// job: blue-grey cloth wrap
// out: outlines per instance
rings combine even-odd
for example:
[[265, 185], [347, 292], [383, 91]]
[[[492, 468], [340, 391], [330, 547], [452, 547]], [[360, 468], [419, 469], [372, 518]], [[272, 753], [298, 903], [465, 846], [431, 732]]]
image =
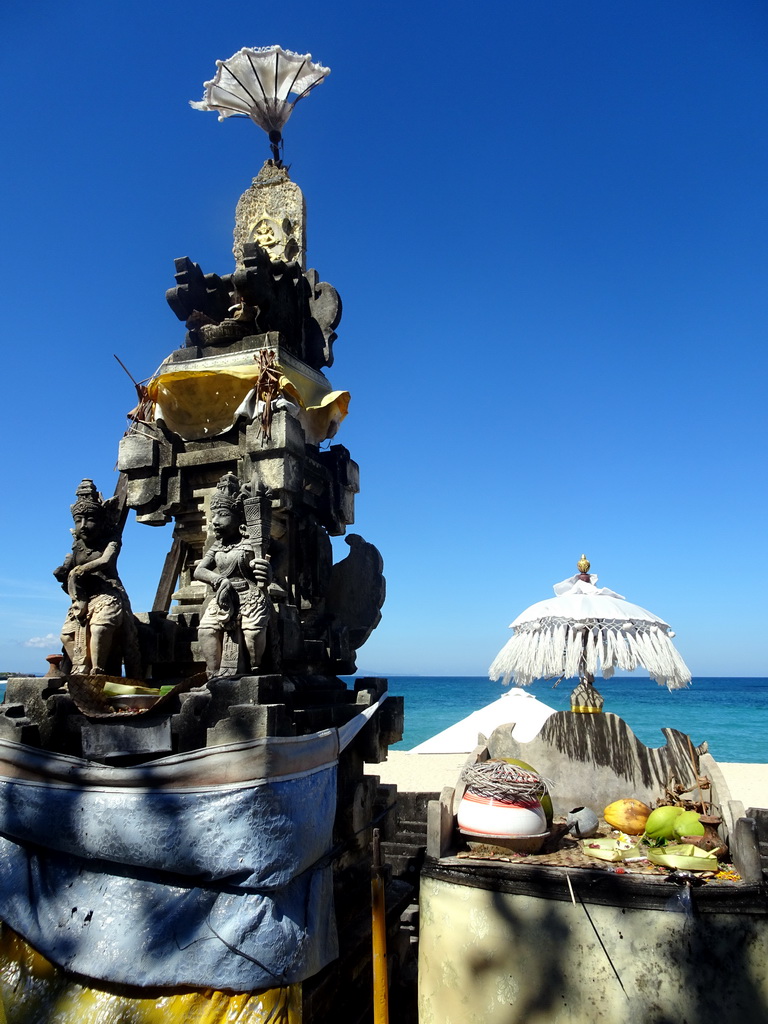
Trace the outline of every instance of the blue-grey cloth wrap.
[[54, 964], [88, 978], [145, 988], [213, 988], [243, 992], [295, 983], [311, 977], [338, 955], [330, 863], [338, 756], [387, 699], [385, 694], [341, 727], [304, 736], [257, 739], [179, 754], [132, 768], [120, 768], [44, 751], [0, 738], [0, 918]]
[[72, 972], [108, 982], [151, 987], [191, 986], [247, 991], [300, 981], [316, 973], [337, 955], [331, 871], [324, 858], [330, 850], [336, 798], [336, 765], [331, 764], [299, 777], [178, 791], [83, 786], [0, 778], [0, 917], [52, 962]]

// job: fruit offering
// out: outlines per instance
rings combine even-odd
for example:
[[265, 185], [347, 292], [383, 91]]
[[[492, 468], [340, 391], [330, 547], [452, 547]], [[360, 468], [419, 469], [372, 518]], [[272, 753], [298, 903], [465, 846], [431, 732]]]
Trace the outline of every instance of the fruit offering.
[[651, 808], [639, 800], [632, 798], [625, 798], [613, 802], [606, 807], [603, 813], [604, 820], [614, 828], [618, 829], [630, 835], [641, 835], [646, 829], [646, 823], [651, 813]]
[[676, 820], [684, 811], [680, 806], [664, 806], [656, 807], [650, 815], [646, 823], [645, 832], [648, 839], [656, 842], [671, 839], [674, 834], [674, 828]]
[[705, 828], [699, 819], [699, 814], [695, 811], [684, 811], [674, 819], [673, 838], [678, 839], [685, 837], [696, 837], [705, 835]]

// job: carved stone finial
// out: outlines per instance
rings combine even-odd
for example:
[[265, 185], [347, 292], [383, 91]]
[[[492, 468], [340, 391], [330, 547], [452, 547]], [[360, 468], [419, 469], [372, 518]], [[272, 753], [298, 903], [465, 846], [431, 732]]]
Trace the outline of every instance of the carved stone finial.
[[291, 181], [286, 168], [277, 166], [271, 161], [267, 161], [249, 188], [241, 197], [236, 207], [233, 252], [238, 266], [242, 265], [244, 247], [248, 242], [258, 244], [260, 248], [266, 251], [271, 261], [298, 262], [305, 270], [306, 230], [306, 216], [304, 196], [299, 187]]

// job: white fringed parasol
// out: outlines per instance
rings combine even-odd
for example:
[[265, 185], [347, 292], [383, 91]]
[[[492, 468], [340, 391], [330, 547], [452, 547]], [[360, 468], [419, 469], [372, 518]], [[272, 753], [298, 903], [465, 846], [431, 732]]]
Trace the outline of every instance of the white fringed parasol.
[[540, 678], [578, 677], [591, 683], [599, 671], [604, 678], [610, 678], [616, 669], [627, 672], [643, 667], [655, 681], [671, 690], [688, 686], [692, 676], [670, 639], [675, 635], [664, 620], [608, 589], [595, 586], [598, 576], [587, 574], [589, 563], [583, 555], [579, 565], [580, 573], [554, 586], [555, 597], [534, 604], [515, 619], [510, 627], [515, 633], [492, 663], [488, 674], [492, 680], [502, 679], [505, 684], [513, 679], [517, 685], [525, 686]]
[[217, 111], [220, 120], [235, 116], [248, 117], [269, 135], [274, 159], [279, 162], [279, 145], [282, 139], [281, 132], [297, 103], [330, 74], [330, 69], [312, 61], [311, 54], [298, 54], [277, 45], [257, 48], [243, 48], [228, 59], [216, 61], [217, 70], [214, 78], [204, 83], [205, 92], [202, 101], [189, 101], [192, 108], [203, 111]]

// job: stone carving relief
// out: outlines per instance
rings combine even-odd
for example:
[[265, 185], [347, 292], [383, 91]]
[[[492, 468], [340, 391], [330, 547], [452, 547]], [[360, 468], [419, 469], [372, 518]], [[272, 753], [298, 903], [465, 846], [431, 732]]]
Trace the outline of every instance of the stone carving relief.
[[104, 501], [91, 480], [85, 478], [76, 490], [76, 502], [70, 507], [74, 522], [72, 550], [53, 573], [71, 599], [71, 604], [61, 631], [64, 654], [62, 669], [65, 673], [82, 674], [120, 674], [121, 662], [125, 663], [126, 675], [139, 679], [141, 673], [136, 627], [129, 600], [117, 571], [117, 561], [121, 544], [118, 521], [118, 499], [112, 498]]
[[260, 216], [248, 233], [248, 241], [256, 244], [268, 254], [271, 261], [281, 260], [287, 262], [297, 261], [301, 254], [301, 247], [294, 234], [294, 226], [288, 217], [279, 220], [266, 216]]
[[271, 580], [271, 567], [265, 556], [270, 536], [271, 502], [267, 490], [252, 494], [250, 488], [242, 488], [234, 474], [226, 474], [220, 479], [210, 503], [209, 529], [214, 539], [194, 572], [194, 578], [209, 585], [213, 592], [200, 620], [198, 635], [209, 678], [234, 677], [259, 668], [265, 649], [271, 608], [267, 589]]

